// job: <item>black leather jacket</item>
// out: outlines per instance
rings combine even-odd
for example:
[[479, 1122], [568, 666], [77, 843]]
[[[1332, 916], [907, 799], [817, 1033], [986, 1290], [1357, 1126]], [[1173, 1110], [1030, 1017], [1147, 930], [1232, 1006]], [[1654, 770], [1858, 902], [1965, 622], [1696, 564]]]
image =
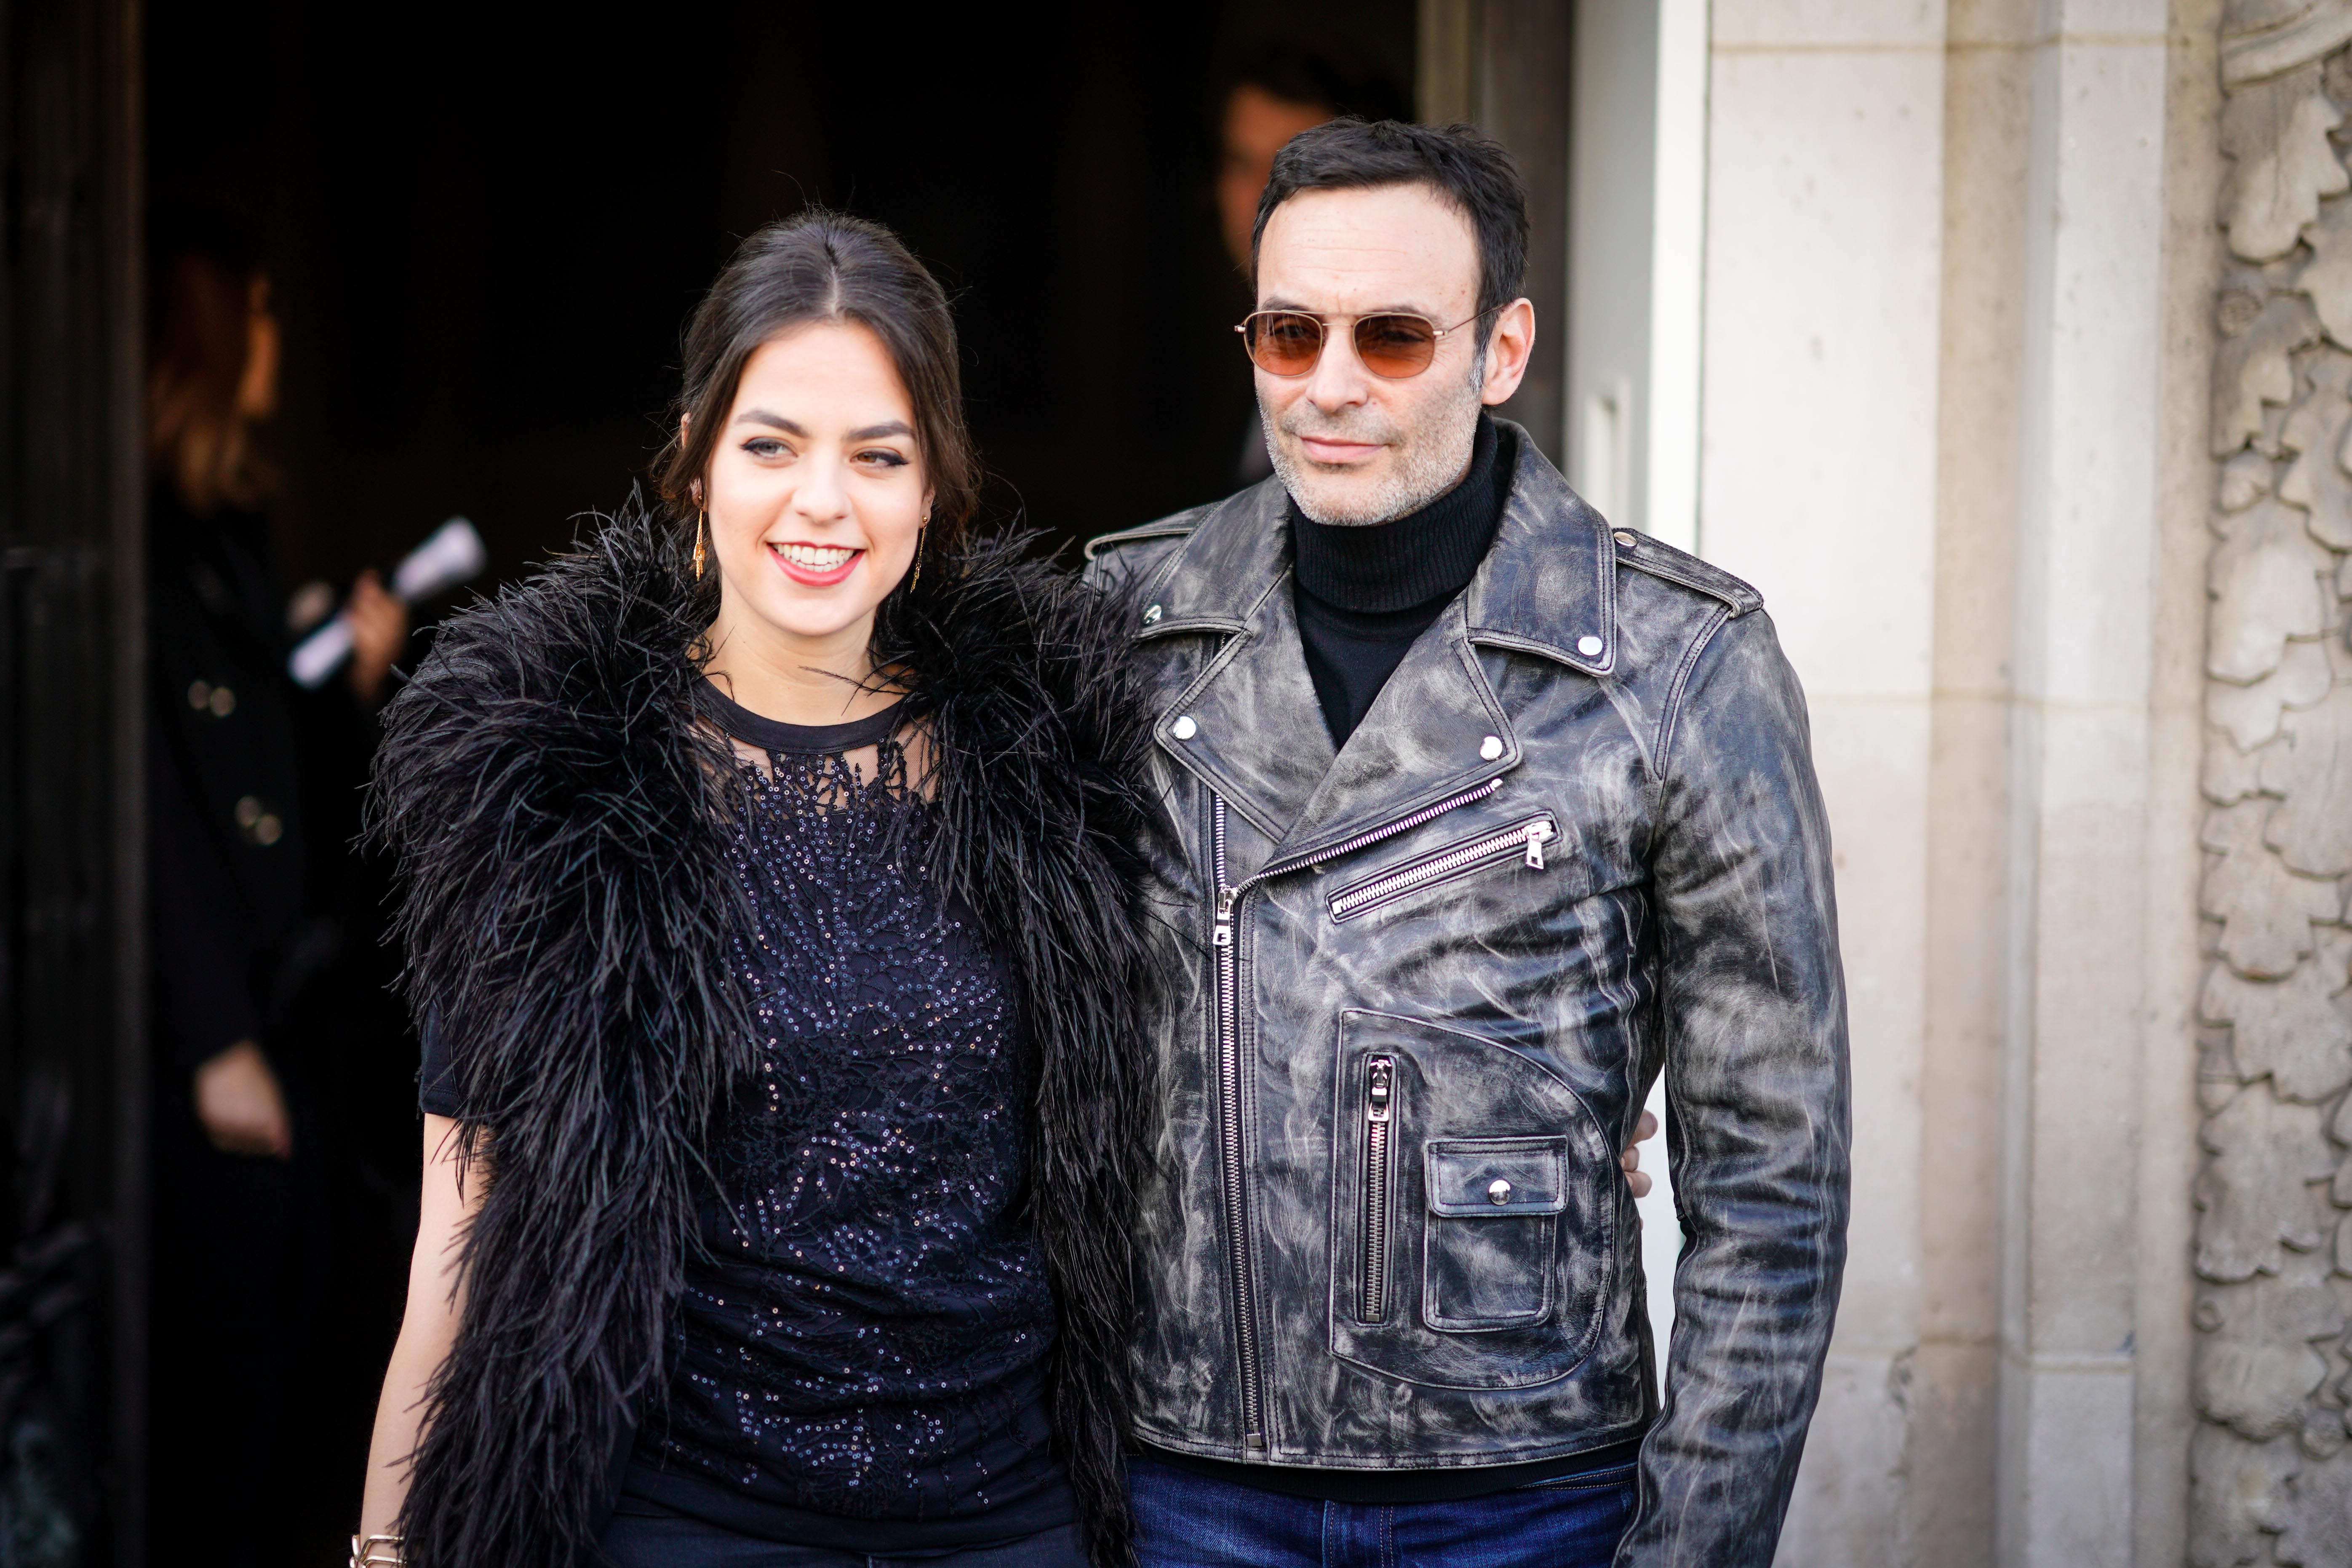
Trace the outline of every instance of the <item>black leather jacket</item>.
[[[1804, 700], [1753, 588], [1701, 561], [1602, 521], [1517, 431], [1518, 460], [1498, 535], [1475, 579], [1411, 650], [1337, 759], [1301, 656], [1279, 482], [1093, 544], [1093, 580], [1133, 594], [1136, 641], [1156, 684], [1156, 771], [1177, 831], [1155, 867], [1169, 992], [1156, 1022], [1166, 1113], [1139, 1217], [1143, 1291], [1135, 1361], [1137, 1436], [1162, 1447], [1234, 1461], [1368, 1469], [1488, 1466], [1564, 1456], [1642, 1434], [1641, 1508], [1620, 1563], [1769, 1564], [1816, 1396], [1842, 1273], [1848, 1201], [1848, 1061], [1828, 834], [1811, 764]], [[1668, 1083], [1668, 1148], [1685, 1238], [1664, 1405], [1656, 1400], [1635, 1210], [1615, 1158], [1660, 1070]]]

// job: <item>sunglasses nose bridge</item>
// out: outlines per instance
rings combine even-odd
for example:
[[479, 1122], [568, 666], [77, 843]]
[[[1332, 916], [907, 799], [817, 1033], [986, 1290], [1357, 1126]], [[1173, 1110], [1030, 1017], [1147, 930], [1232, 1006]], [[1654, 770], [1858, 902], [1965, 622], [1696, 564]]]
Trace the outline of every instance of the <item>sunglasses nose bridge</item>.
[[1373, 374], [1359, 351], [1352, 321], [1340, 329], [1325, 322], [1320, 353], [1307, 374], [1307, 395], [1318, 406], [1328, 409], [1367, 401]]

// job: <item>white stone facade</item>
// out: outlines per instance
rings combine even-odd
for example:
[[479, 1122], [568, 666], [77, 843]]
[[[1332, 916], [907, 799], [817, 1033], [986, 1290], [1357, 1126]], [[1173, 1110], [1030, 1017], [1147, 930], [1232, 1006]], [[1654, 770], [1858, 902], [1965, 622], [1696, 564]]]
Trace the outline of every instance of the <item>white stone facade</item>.
[[2189, 1560], [2202, 1568], [2271, 1563], [2352, 1564], [2352, 1367], [2345, 1354], [2352, 1222], [2352, 1015], [2346, 994], [2352, 946], [2344, 901], [2352, 868], [2352, 665], [2344, 601], [2352, 595], [2352, 184], [2338, 135], [2352, 102], [2352, 4], [2234, 0], [2221, 21], [2220, 144], [2229, 163], [2217, 215], [2227, 249], [2215, 300], [2210, 451], [2221, 466], [2211, 500], [2202, 844], [2207, 855], [2198, 1089], [2204, 1117], [2197, 1200]]
[[[1663, 340], [1623, 346], [1624, 322], [1588, 331], [1570, 397], [1628, 386], [1654, 516], [1629, 516], [1756, 582], [1806, 682], [1834, 833], [1855, 1055], [1855, 1205], [1844, 1307], [1780, 1560], [1795, 1567], [2352, 1564], [2352, 0], [1715, 0], [1696, 30], [1672, 0], [1618, 0], [1605, 28], [1579, 24], [1580, 88], [1605, 46], [1658, 73], [1617, 139], [1652, 153], [1651, 226], [1587, 221], [1571, 251], [1586, 275], [1655, 278], [1673, 212], [1703, 211], [1696, 434], [1677, 470], [1675, 409], [1650, 407], [1636, 361]], [[1705, 71], [1702, 167], [1676, 174], [1668, 104], [1681, 68]]]

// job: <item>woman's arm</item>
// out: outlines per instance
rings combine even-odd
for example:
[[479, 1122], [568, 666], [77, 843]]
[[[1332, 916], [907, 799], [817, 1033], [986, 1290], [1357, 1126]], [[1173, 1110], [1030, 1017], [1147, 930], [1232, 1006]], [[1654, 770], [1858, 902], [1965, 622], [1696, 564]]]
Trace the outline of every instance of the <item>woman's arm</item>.
[[457, 1155], [457, 1124], [448, 1118], [428, 1114], [424, 1119], [424, 1167], [418, 1233], [413, 1255], [404, 1320], [384, 1379], [370, 1448], [359, 1535], [391, 1533], [404, 1501], [408, 1485], [408, 1460], [421, 1439], [422, 1404], [431, 1379], [448, 1355], [465, 1300], [457, 1267], [466, 1227], [483, 1196], [482, 1171], [468, 1167]]

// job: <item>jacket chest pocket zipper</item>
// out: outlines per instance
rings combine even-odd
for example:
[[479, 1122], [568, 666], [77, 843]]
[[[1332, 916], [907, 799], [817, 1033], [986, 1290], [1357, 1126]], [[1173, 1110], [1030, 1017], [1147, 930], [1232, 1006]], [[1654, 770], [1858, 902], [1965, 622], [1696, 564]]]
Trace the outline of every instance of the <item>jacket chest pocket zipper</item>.
[[1344, 921], [1374, 908], [1429, 886], [1471, 872], [1511, 855], [1517, 855], [1528, 869], [1545, 869], [1545, 846], [1557, 837], [1556, 818], [1548, 814], [1529, 818], [1433, 854], [1341, 889], [1330, 896], [1328, 908], [1334, 921]]
[[1390, 1235], [1391, 1227], [1392, 1103], [1394, 1092], [1394, 1058], [1382, 1056], [1371, 1058], [1367, 1064], [1364, 1158], [1360, 1247], [1359, 1321], [1376, 1324], [1386, 1320], [1390, 1263]]

